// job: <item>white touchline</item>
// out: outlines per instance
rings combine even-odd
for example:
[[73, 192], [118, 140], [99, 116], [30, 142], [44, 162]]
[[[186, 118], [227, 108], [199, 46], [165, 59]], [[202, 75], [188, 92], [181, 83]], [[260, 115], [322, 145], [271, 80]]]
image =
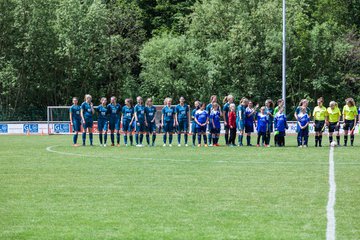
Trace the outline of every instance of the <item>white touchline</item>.
[[334, 208], [336, 200], [336, 186], [335, 179], [334, 158], [334, 147], [330, 147], [329, 160], [329, 191], [327, 207], [327, 222], [326, 239], [329, 240], [335, 240], [336, 233], [335, 232], [336, 227], [335, 214]]

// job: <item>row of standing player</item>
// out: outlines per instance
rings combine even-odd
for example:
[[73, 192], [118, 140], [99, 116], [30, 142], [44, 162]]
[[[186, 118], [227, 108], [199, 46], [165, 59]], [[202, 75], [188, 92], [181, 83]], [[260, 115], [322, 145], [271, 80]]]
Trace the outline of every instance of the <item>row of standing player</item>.
[[[283, 100], [279, 99], [275, 108], [272, 100], [268, 99], [258, 113], [258, 104], [255, 108], [250, 100], [245, 98], [241, 99], [239, 107], [235, 107], [233, 96], [229, 95], [224, 100], [223, 112], [217, 102], [217, 96], [212, 96], [208, 105], [195, 101], [195, 108], [191, 114], [192, 122], [191, 129], [194, 146], [197, 134], [199, 147], [201, 143], [201, 135], [204, 139], [204, 147], [208, 143], [217, 146], [220, 132], [220, 116], [224, 117], [225, 139], [226, 145], [235, 146], [236, 132], [239, 130], [238, 145], [242, 146], [244, 133], [247, 138], [247, 145], [251, 147], [251, 135], [256, 125], [258, 134], [257, 146], [260, 146], [260, 138], [262, 138], [262, 145], [270, 146], [270, 135], [275, 126], [274, 146], [285, 146], [285, 132], [287, 128], [286, 117], [283, 111]], [[109, 106], [105, 97], [101, 99], [101, 105], [96, 109], [99, 113], [98, 127], [100, 144], [103, 144], [103, 132], [104, 134], [104, 144], [106, 144], [108, 127], [110, 128], [112, 145], [114, 145], [114, 133], [117, 133], [117, 145], [120, 145], [120, 120], [123, 124], [124, 142], [127, 147], [128, 133], [131, 146], [133, 141], [132, 132], [136, 129], [135, 139], [137, 146], [142, 146], [144, 132], [149, 146], [151, 133], [153, 146], [156, 138], [156, 130], [155, 117], [156, 109], [153, 105], [150, 97], [144, 106], [141, 96], [137, 98], [137, 104], [133, 109], [131, 99], [126, 99], [124, 108], [116, 102], [116, 98], [112, 97]], [[188, 140], [188, 128], [190, 124], [190, 107], [185, 103], [185, 99], [181, 96], [180, 103], [175, 107], [171, 107], [172, 99], [166, 97], [162, 111], [161, 126], [164, 132], [163, 140], [165, 147], [168, 135], [170, 147], [172, 143], [172, 136], [176, 129], [178, 133], [178, 143], [180, 147], [181, 134], [184, 134], [186, 147]], [[314, 108], [315, 146], [321, 146], [323, 130], [326, 124], [329, 128], [329, 139], [331, 143], [333, 132], [337, 132], [337, 141], [340, 145], [339, 129], [341, 113], [336, 103], [331, 101], [329, 108], [323, 107], [323, 101], [321, 97], [318, 101], [318, 106]], [[81, 121], [83, 125], [83, 145], [85, 145], [86, 135], [88, 129], [91, 145], [92, 143], [92, 116], [95, 112], [92, 104], [90, 95], [86, 95], [84, 103], [79, 107], [77, 98], [73, 98], [73, 105], [70, 109], [70, 118], [75, 134], [73, 138], [75, 147], [77, 140], [77, 134], [80, 130]], [[308, 138], [308, 127], [311, 115], [307, 99], [302, 99], [295, 112], [295, 117], [298, 121], [298, 146], [307, 146]], [[353, 144], [357, 111], [353, 99], [349, 98], [343, 110], [345, 136], [343, 145], [347, 145], [348, 130], [350, 130], [351, 144]], [[208, 126], [208, 138], [206, 138], [206, 126]]]

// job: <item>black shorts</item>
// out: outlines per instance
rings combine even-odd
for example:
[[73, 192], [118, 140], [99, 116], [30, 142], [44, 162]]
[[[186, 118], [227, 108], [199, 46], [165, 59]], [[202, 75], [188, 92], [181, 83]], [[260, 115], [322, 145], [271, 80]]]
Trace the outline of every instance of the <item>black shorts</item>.
[[329, 127], [329, 132], [332, 133], [336, 131], [339, 131], [339, 127], [338, 122], [330, 122]]
[[322, 121], [315, 120], [315, 132], [323, 132], [324, 130], [325, 122], [324, 120]]
[[348, 131], [350, 130], [351, 131], [354, 127], [355, 120], [345, 120], [345, 122], [343, 126], [343, 130]]

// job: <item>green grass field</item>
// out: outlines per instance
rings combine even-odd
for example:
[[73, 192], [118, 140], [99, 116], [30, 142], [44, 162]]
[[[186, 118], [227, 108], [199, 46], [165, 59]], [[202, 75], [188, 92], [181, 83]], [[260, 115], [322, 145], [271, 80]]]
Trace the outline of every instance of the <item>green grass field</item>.
[[[212, 148], [159, 147], [151, 148], [122, 147], [118, 148], [85, 147], [71, 148], [71, 136], [0, 136], [0, 239], [326, 239], [326, 208], [328, 196], [329, 147], [300, 149], [295, 147], [295, 137], [287, 137], [287, 148], [226, 147]], [[360, 166], [359, 147], [335, 148], [335, 167], [337, 188], [335, 213], [337, 239], [360, 239]], [[360, 145], [358, 135], [355, 144]], [[313, 137], [309, 140], [313, 146]]]

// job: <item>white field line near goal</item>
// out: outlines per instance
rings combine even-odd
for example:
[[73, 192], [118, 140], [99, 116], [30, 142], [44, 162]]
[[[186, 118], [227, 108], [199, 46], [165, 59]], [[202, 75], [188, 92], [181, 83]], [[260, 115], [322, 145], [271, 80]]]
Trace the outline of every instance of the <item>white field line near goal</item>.
[[329, 160], [329, 191], [327, 207], [327, 223], [326, 236], [326, 240], [335, 240], [336, 233], [335, 232], [336, 226], [335, 213], [334, 209], [336, 200], [336, 187], [335, 176], [334, 155], [334, 147], [330, 147]]
[[[295, 162], [289, 161], [276, 161], [278, 162], [270, 161], [232, 161], [230, 160], [226, 161], [222, 160], [218, 160], [216, 161], [212, 161], [210, 162], [217, 163], [225, 163], [248, 164], [274, 164], [301, 165], [328, 165], [328, 163], [324, 162], [319, 162], [313, 163], [315, 162], [293, 161]], [[128, 157], [124, 158], [120, 156], [119, 157], [113, 156], [106, 156], [104, 157], [113, 159], [134, 160], [143, 160], [158, 161], [181, 162], [204, 162], [204, 160], [188, 159], [176, 159], [164, 158], [142, 157]], [[55, 150], [56, 147], [62, 147], [58, 145], [53, 145], [55, 146], [47, 146], [46, 151], [62, 155], [73, 156], [93, 158], [98, 158], [99, 156], [95, 154], [93, 155], [76, 153], [66, 152]], [[348, 165], [357, 165], [354, 163], [339, 163], [337, 164]]]

